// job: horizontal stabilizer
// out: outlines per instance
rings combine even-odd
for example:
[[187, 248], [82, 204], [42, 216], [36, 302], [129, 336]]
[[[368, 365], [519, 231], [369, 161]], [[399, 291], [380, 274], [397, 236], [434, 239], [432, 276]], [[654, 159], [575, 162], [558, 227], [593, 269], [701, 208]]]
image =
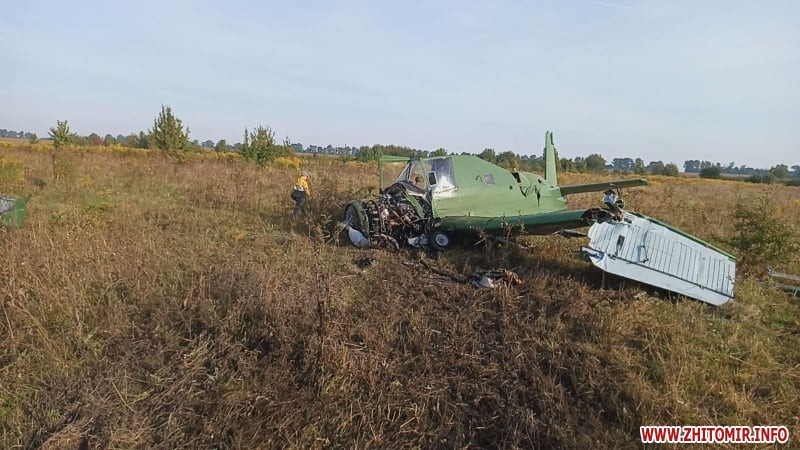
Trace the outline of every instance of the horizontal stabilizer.
[[648, 181], [642, 177], [638, 179], [633, 179], [604, 182], [584, 184], [565, 186], [561, 186], [560, 188], [562, 195], [568, 195], [589, 192], [599, 192], [616, 188], [624, 188], [647, 185]]

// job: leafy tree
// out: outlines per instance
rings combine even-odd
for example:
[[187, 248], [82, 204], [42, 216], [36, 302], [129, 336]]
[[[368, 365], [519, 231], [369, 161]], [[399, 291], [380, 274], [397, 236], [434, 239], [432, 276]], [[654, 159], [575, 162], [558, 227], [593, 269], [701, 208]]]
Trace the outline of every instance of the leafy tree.
[[162, 105], [161, 110], [158, 116], [154, 121], [153, 127], [149, 132], [149, 144], [150, 148], [158, 149], [167, 153], [184, 152], [187, 150], [189, 143], [189, 129], [184, 130], [181, 120], [173, 115], [171, 107]]
[[146, 149], [151, 148], [152, 137], [151, 134], [147, 134], [142, 131], [140, 131], [138, 135], [134, 135], [135, 142], [133, 146], [137, 148], [141, 148]]
[[218, 141], [214, 148], [215, 148], [216, 151], [227, 151], [228, 149], [228, 145], [225, 139], [220, 139], [222, 140]]
[[678, 177], [679, 170], [676, 164], [672, 163], [669, 163], [664, 166], [663, 171], [663, 175], [674, 177]]
[[[119, 140], [119, 136], [117, 141], [127, 147], [134, 148], [138, 147], [138, 142], [139, 140], [136, 134], [132, 133]], [[143, 132], [140, 132], [140, 136], [144, 134]], [[149, 144], [148, 147], [144, 147], [149, 149]]]
[[491, 148], [485, 148], [479, 155], [478, 153], [478, 157], [492, 163], [496, 163], [496, 157], [495, 150]]
[[647, 167], [649, 172], [654, 175], [663, 175], [665, 166], [663, 162], [661, 161], [651, 161]]
[[701, 169], [700, 164], [701, 166], [701, 162], [698, 160], [688, 160], [684, 162], [684, 171], [687, 173], [699, 173]]
[[754, 174], [750, 176], [745, 180], [748, 182], [754, 183], [769, 184], [774, 184], [779, 180], [771, 171], [766, 173], [758, 174]]
[[99, 146], [103, 144], [103, 140], [99, 135], [95, 133], [91, 133], [88, 137], [89, 143], [94, 146]]
[[775, 177], [780, 179], [787, 178], [789, 175], [789, 171], [787, 165], [783, 164], [779, 164], [775, 166], [769, 171], [775, 176]]
[[800, 165], [793, 165], [792, 168], [792, 176], [795, 177], [800, 177]]
[[280, 156], [290, 155], [292, 151], [287, 141], [282, 145], [276, 145], [274, 137], [274, 131], [267, 126], [263, 126], [259, 125], [250, 132], [245, 127], [245, 137], [242, 146], [242, 154], [247, 158], [255, 161], [258, 165], [263, 167], [268, 162]]
[[586, 171], [594, 173], [601, 173], [605, 172], [606, 161], [601, 155], [597, 154], [590, 154], [584, 161]]
[[629, 158], [613, 158], [612, 163], [614, 169], [624, 171], [631, 171], [635, 169], [635, 163], [633, 159]]
[[720, 166], [710, 166], [704, 168], [700, 170], [700, 178], [716, 179], [720, 179], [722, 171]]
[[29, 138], [29, 142], [30, 144], [34, 144], [38, 143], [38, 137], [36, 133], [31, 133], [30, 137]]
[[635, 162], [634, 171], [636, 174], [641, 175], [646, 175], [648, 172], [647, 168], [644, 164], [642, 159], [638, 158], [637, 158]]
[[448, 153], [446, 149], [442, 148], [439, 148], [434, 151], [430, 153], [430, 157], [440, 157], [447, 156]]
[[572, 172], [576, 171], [576, 167], [575, 164], [572, 159], [568, 158], [562, 158], [558, 160], [559, 162], [558, 166], [559, 166], [562, 172]]
[[54, 143], [54, 147], [57, 149], [60, 149], [74, 141], [76, 135], [70, 131], [67, 120], [62, 121], [57, 121], [57, 126], [49, 129], [49, 134]]
[[736, 204], [733, 213], [733, 223], [736, 234], [727, 242], [740, 251], [738, 255], [745, 266], [758, 266], [790, 259], [796, 251], [797, 241], [793, 238], [795, 233], [791, 225], [781, 220], [768, 196], [763, 196], [756, 201]]
[[117, 141], [114, 137], [114, 136], [110, 134], [106, 134], [103, 141], [103, 144], [107, 146], [116, 143]]
[[510, 151], [506, 151], [501, 153], [496, 156], [496, 164], [508, 169], [515, 168], [519, 169], [520, 163], [520, 159], [514, 152]]

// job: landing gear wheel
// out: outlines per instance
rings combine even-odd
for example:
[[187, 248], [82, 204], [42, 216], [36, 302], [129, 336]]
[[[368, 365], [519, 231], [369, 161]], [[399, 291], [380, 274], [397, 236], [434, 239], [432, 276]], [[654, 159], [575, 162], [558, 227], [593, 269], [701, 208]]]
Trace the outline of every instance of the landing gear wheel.
[[451, 245], [452, 241], [449, 235], [443, 231], [437, 230], [432, 232], [429, 240], [433, 248], [439, 251], [444, 251], [448, 249]]

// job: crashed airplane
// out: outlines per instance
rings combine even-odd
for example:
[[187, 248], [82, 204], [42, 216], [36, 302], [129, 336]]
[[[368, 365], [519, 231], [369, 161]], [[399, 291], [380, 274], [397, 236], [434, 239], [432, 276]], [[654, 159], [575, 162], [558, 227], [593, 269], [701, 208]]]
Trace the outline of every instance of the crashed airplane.
[[[582, 248], [582, 256], [602, 270], [719, 306], [732, 298], [735, 275], [735, 258], [705, 242], [655, 219], [624, 210], [621, 188], [646, 185], [644, 178], [565, 186], [558, 186], [552, 132], [547, 132], [545, 138], [545, 177], [533, 173], [510, 171], [472, 155], [456, 155], [415, 159], [393, 156], [382, 156], [379, 165], [380, 196], [365, 201], [353, 200], [346, 206], [343, 224], [352, 243], [359, 247], [391, 246], [398, 249], [407, 246], [445, 251], [462, 233], [504, 234], [515, 231], [536, 234], [589, 226], [589, 245]], [[585, 192], [603, 192], [603, 208], [568, 210], [566, 196]], [[398, 177], [387, 186], [383, 186], [384, 168], [391, 165], [403, 167]]]

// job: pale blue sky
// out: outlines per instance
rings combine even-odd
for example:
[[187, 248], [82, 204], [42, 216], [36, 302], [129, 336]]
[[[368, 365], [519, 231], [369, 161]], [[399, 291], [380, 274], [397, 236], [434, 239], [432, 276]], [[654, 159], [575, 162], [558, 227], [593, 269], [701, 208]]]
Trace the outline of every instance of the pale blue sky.
[[526, 1], [321, 1], [317, 2], [219, 1], [30, 1], [5, 2], [0, 17], [0, 127], [43, 134], [60, 119], [67, 119], [76, 133], [125, 134], [149, 128], [162, 103], [169, 105], [191, 130], [191, 139], [240, 141], [243, 128], [263, 124], [274, 128], [278, 137], [309, 145], [350, 145], [393, 144], [425, 149], [478, 152], [487, 147], [524, 154], [541, 153], [545, 130], [553, 130], [560, 154], [572, 157], [598, 152], [608, 159], [627, 156], [682, 164], [688, 158], [768, 167], [778, 163], [800, 164], [800, 1], [667, 1], [612, 0]]

